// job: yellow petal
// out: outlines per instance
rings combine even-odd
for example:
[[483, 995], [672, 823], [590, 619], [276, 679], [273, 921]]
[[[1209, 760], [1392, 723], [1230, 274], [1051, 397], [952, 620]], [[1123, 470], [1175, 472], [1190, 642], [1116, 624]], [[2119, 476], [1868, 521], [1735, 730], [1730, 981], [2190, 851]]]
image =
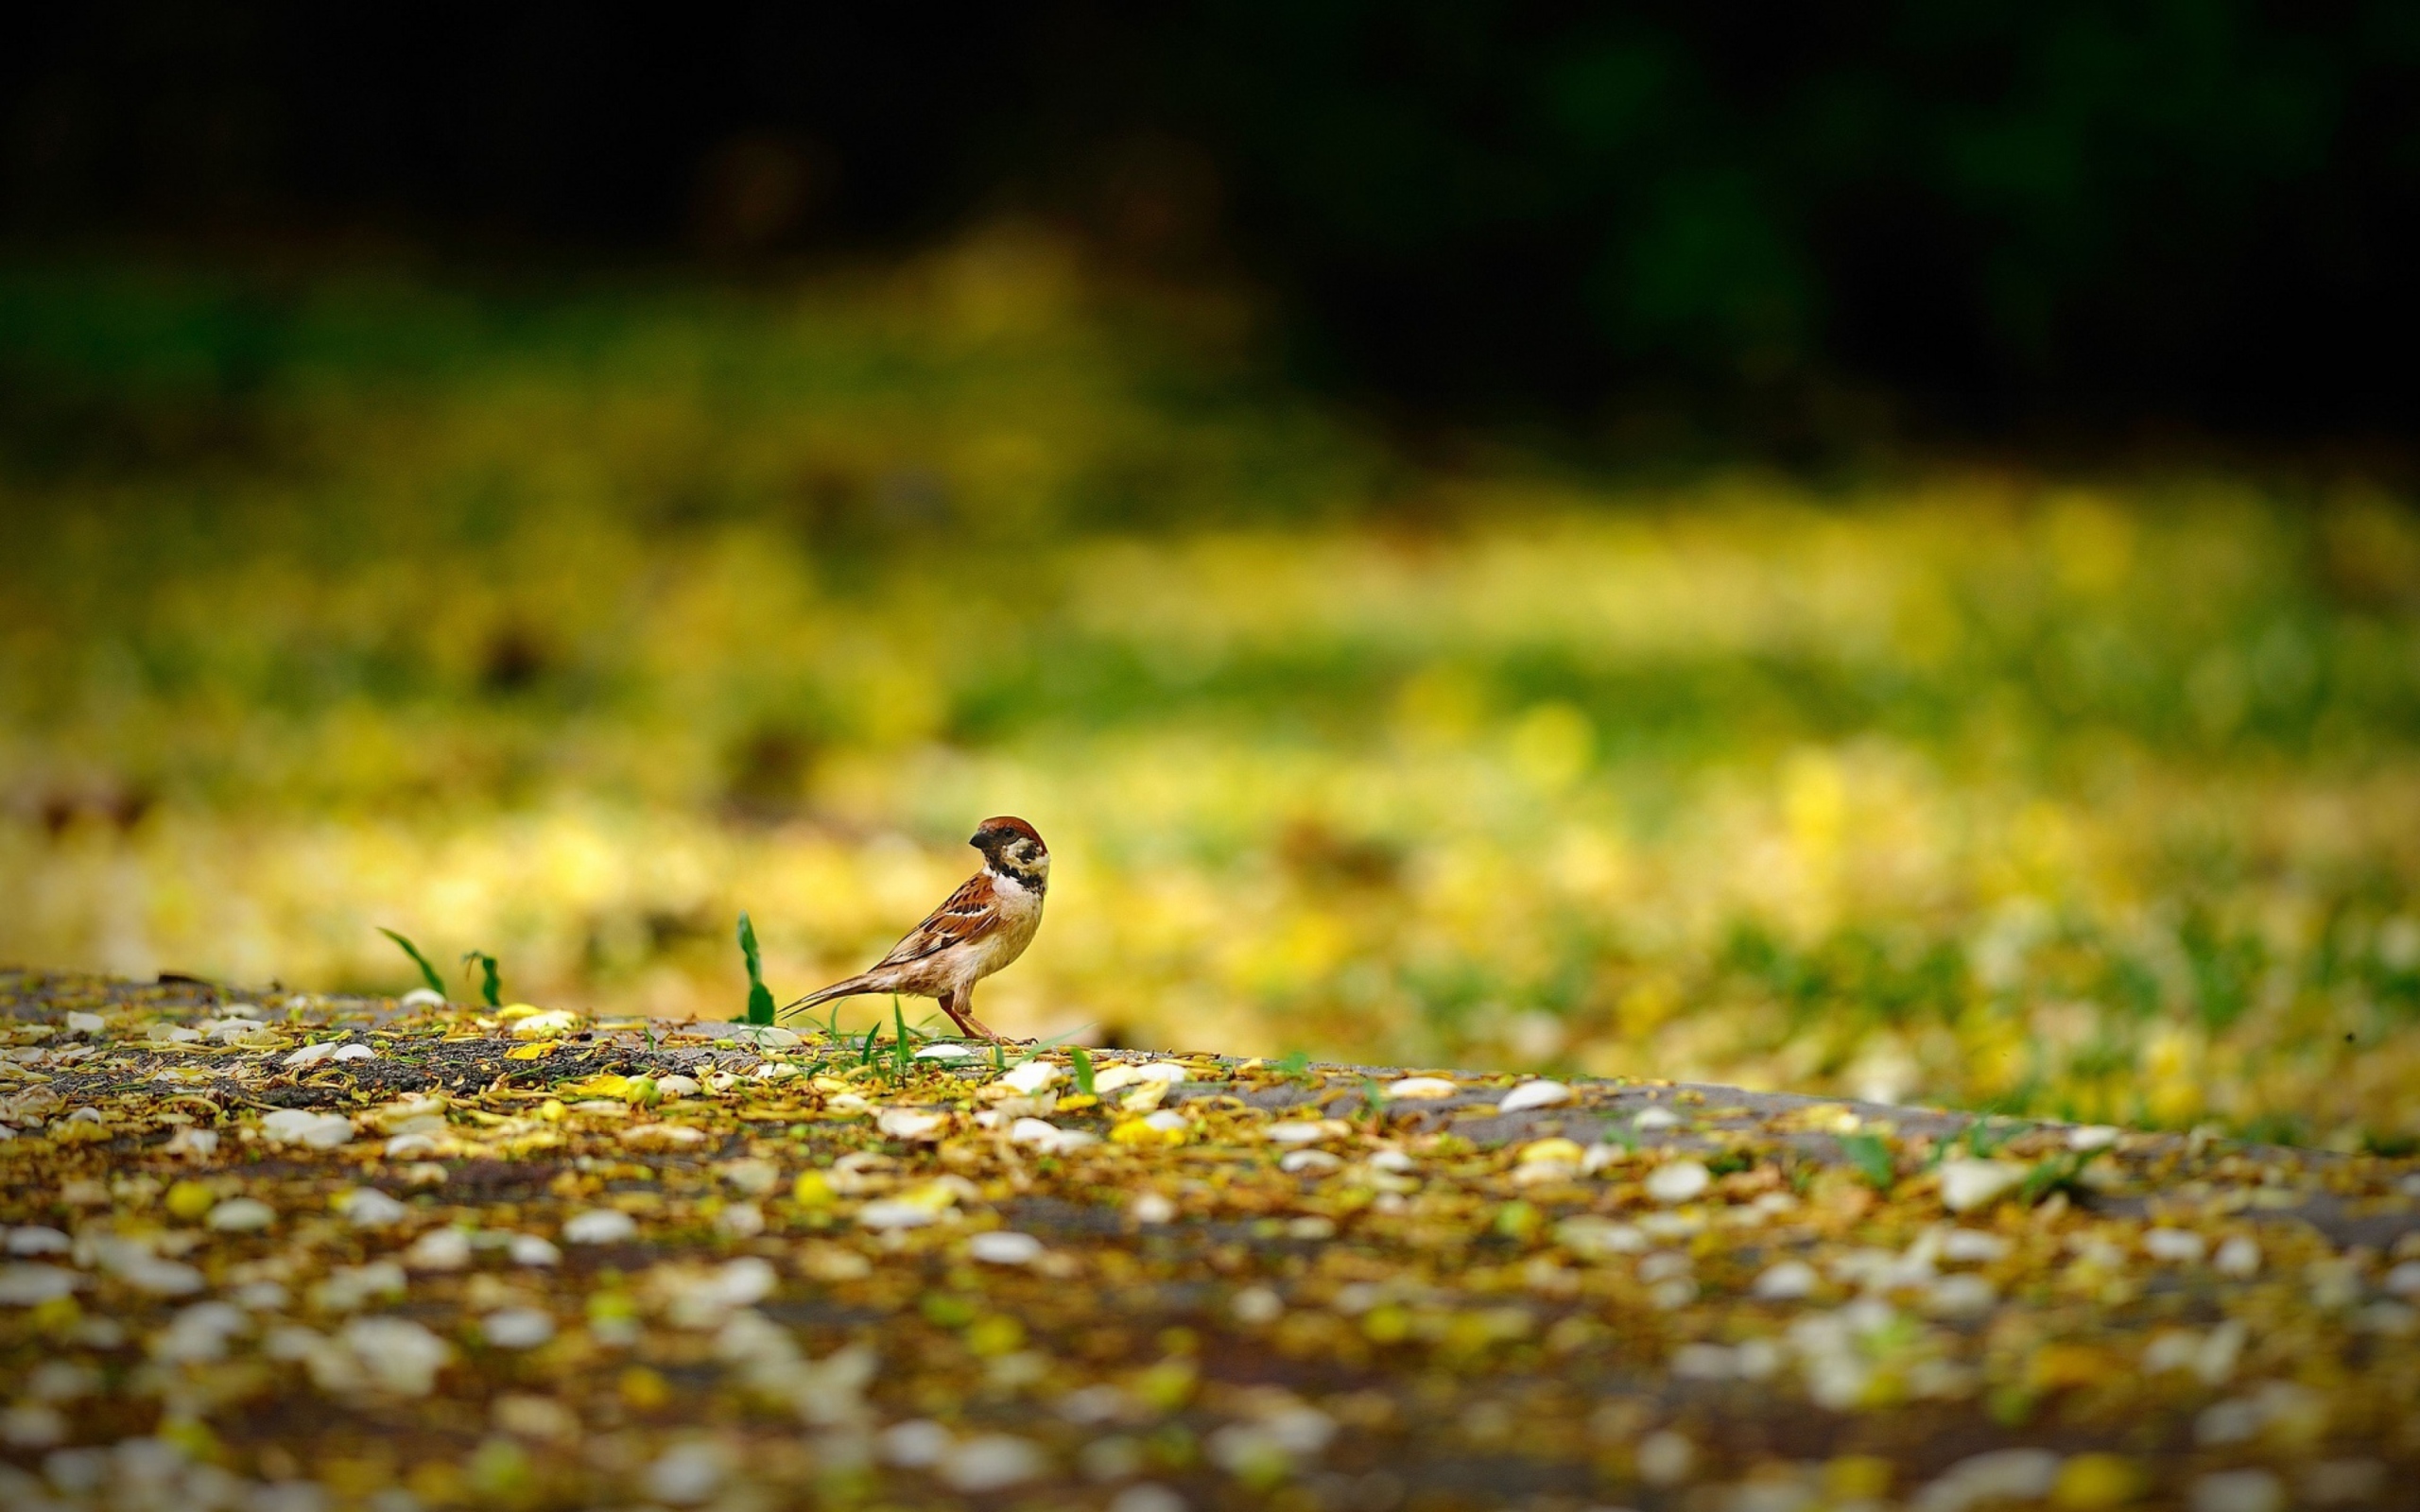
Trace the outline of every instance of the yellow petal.
[[1550, 1138], [1533, 1142], [1524, 1146], [1517, 1157], [1520, 1162], [1549, 1160], [1578, 1164], [1583, 1160], [1585, 1151], [1573, 1141], [1563, 1138]]
[[793, 1200], [804, 1206], [817, 1207], [827, 1205], [834, 1201], [836, 1194], [828, 1179], [821, 1170], [804, 1171], [796, 1179], [792, 1193]]

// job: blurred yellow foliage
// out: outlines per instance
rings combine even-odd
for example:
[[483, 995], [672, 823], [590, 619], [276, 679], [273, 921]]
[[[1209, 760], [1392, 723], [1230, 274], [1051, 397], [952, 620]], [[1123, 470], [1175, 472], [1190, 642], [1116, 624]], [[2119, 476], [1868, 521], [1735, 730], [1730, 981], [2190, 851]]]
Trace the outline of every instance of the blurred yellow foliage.
[[[2067, 486], [1974, 469], [1821, 492], [1749, 470], [1673, 485], [1550, 480], [1517, 461], [1427, 477], [1318, 406], [1255, 387], [1233, 353], [1234, 312], [1102, 290], [1062, 248], [1011, 231], [904, 266], [771, 291], [629, 290], [516, 304], [359, 278], [268, 295], [208, 275], [0, 275], [0, 304], [30, 315], [11, 358], [80, 419], [0, 441], [0, 960], [399, 992], [417, 976], [372, 926], [398, 928], [442, 963], [490, 950], [516, 997], [601, 1012], [731, 1017], [746, 999], [732, 921], [751, 910], [778, 998], [861, 967], [963, 877], [974, 820], [1011, 811], [1036, 822], [1056, 856], [1049, 918], [1027, 960], [985, 988], [984, 1018], [1006, 1030], [1253, 1053], [1685, 1077], [2349, 1141], [2420, 1137], [2420, 525], [2376, 489], [2290, 498], [2236, 477], [2141, 477]], [[890, 1013], [870, 1000], [840, 1006], [844, 1027]]]

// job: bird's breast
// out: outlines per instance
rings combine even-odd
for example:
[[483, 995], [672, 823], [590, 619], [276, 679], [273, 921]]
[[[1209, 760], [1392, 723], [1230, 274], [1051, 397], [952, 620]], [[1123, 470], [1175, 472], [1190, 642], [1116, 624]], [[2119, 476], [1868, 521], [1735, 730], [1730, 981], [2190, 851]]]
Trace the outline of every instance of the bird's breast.
[[995, 897], [1002, 922], [985, 943], [990, 946], [982, 969], [985, 974], [997, 971], [1019, 957], [1037, 932], [1043, 910], [1043, 893], [1005, 882], [996, 888]]

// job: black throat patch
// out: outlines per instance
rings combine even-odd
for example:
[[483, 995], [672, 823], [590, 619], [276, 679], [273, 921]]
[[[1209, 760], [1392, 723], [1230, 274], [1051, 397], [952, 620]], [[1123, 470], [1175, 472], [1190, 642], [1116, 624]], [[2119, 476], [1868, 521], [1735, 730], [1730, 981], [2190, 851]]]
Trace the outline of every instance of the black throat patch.
[[1046, 891], [1046, 872], [1022, 867], [1005, 853], [992, 858], [994, 869], [1000, 875], [1039, 895]]

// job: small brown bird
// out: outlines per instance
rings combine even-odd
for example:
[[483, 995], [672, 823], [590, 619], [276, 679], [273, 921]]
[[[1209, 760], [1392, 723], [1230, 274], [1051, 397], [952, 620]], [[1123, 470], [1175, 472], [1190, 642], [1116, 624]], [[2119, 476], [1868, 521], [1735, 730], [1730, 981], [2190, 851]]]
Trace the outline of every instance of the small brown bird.
[[1005, 816], [985, 819], [968, 842], [982, 853], [985, 865], [872, 968], [787, 1005], [785, 1014], [851, 995], [895, 993], [933, 998], [962, 1032], [993, 1041], [1002, 1038], [972, 1016], [971, 1000], [975, 984], [1015, 961], [1031, 942], [1040, 923], [1051, 861], [1038, 832], [1021, 818]]

